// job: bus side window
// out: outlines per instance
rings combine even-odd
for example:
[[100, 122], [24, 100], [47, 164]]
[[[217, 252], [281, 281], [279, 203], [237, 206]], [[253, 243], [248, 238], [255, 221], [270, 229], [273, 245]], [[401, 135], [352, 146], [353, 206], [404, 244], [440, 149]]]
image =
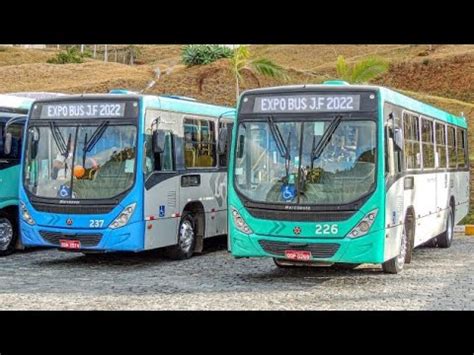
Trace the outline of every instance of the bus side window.
[[444, 124], [437, 122], [435, 124], [436, 150], [436, 154], [437, 166], [439, 168], [446, 168], [447, 164], [446, 147], [446, 128], [445, 124]]
[[465, 145], [466, 147], [465, 141], [465, 137], [464, 130], [460, 128], [456, 128], [456, 133], [457, 137], [456, 138], [457, 145], [456, 151], [457, 149], [457, 159], [458, 167], [465, 167], [466, 165], [466, 154]]
[[420, 137], [419, 122], [419, 117], [415, 115], [404, 112], [403, 117], [403, 122], [404, 130], [403, 128], [404, 138], [404, 149], [405, 165], [406, 169], [421, 169]]
[[184, 121], [184, 140], [185, 162], [185, 168], [208, 167], [212, 167], [216, 166], [216, 144], [215, 123], [212, 121], [201, 119], [192, 119], [186, 118]]
[[455, 132], [455, 128], [451, 126], [447, 126], [447, 138], [448, 154], [449, 168], [456, 168], [457, 164], [456, 151]]
[[433, 139], [433, 121], [423, 118], [421, 119], [422, 125], [422, 138], [423, 164], [423, 168], [435, 168], [434, 144]]

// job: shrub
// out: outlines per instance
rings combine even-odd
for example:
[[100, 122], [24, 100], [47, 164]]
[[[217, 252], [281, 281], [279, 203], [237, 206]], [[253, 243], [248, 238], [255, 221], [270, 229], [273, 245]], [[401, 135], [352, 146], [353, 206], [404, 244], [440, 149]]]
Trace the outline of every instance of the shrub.
[[224, 46], [214, 45], [188, 45], [183, 49], [182, 54], [182, 62], [189, 67], [190, 66], [208, 64], [222, 58], [228, 58], [232, 57], [233, 53], [232, 49]]
[[82, 53], [75, 47], [71, 47], [69, 48], [68, 48], [64, 51], [62, 51], [52, 58], [47, 61], [48, 63], [57, 64], [78, 63], [83, 63], [84, 59], [84, 57], [88, 57], [88, 55], [84, 53]]

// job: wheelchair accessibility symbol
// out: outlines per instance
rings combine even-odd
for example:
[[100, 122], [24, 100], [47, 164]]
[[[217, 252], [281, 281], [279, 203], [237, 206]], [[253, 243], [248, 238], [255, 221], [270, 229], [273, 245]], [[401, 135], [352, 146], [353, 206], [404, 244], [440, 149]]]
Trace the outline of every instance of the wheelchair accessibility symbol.
[[160, 205], [159, 208], [159, 217], [165, 217], [165, 205]]
[[64, 185], [61, 185], [59, 191], [58, 190], [58, 195], [63, 198], [71, 196], [70, 195], [70, 188]]

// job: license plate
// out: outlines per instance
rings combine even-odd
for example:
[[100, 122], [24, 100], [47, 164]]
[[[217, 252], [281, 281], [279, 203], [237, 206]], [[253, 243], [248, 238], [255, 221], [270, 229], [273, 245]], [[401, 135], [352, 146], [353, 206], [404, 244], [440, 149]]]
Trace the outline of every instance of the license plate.
[[311, 259], [311, 253], [310, 251], [294, 250], [285, 250], [285, 255], [287, 259], [296, 260], [304, 260], [306, 261]]
[[80, 241], [78, 240], [60, 240], [60, 246], [61, 248], [70, 249], [80, 249]]

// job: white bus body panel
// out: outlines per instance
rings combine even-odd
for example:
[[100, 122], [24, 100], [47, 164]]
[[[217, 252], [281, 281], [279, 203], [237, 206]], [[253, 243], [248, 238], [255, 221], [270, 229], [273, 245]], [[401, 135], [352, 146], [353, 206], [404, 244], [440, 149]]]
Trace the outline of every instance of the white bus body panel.
[[[455, 221], [456, 225], [468, 213], [469, 205], [469, 171], [457, 171], [455, 172], [443, 172], [406, 175], [392, 184], [386, 193], [386, 208], [385, 215], [386, 233], [384, 255], [384, 260], [389, 260], [398, 255], [405, 216], [407, 210], [411, 205], [414, 210], [416, 221], [414, 246], [417, 247], [445, 231], [448, 207], [451, 196], [455, 199]], [[414, 188], [410, 190], [404, 190], [404, 177], [414, 177]]]

